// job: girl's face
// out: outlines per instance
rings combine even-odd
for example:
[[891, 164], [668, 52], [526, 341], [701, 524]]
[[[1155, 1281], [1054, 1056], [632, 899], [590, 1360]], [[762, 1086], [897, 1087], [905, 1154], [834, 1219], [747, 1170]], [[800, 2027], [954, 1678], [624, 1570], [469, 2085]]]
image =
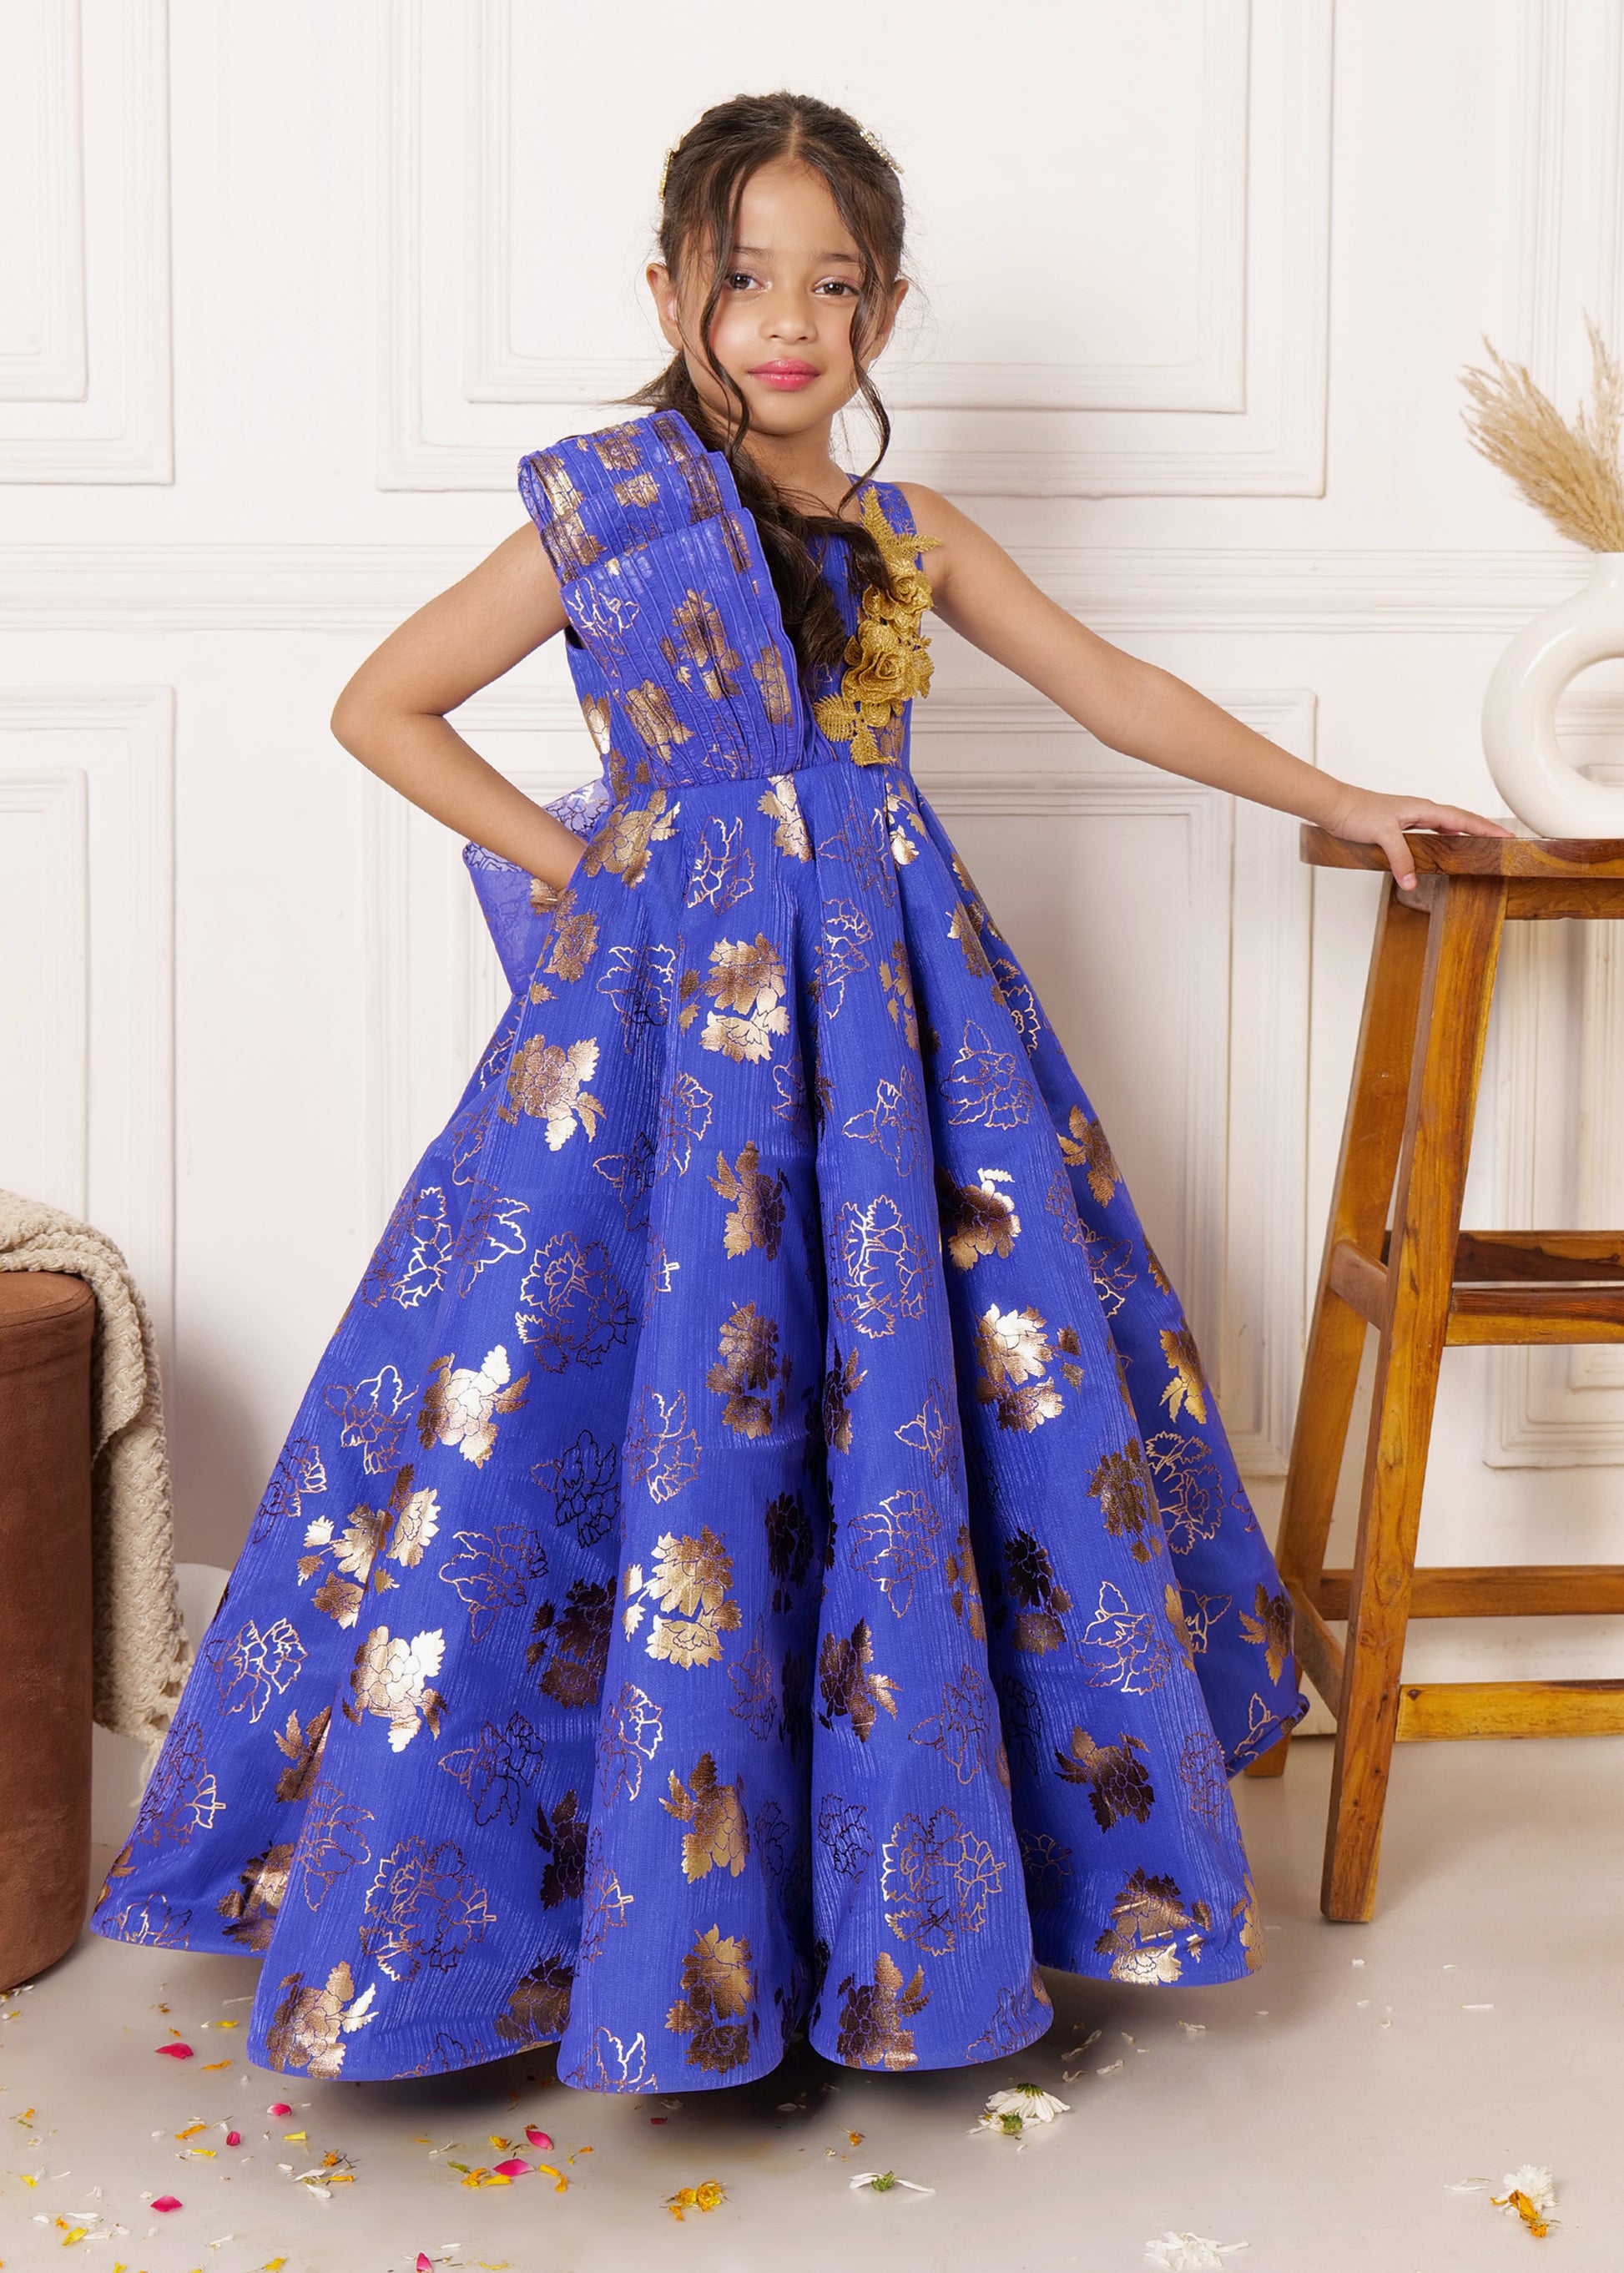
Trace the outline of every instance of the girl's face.
[[[747, 405], [755, 431], [786, 439], [828, 423], [856, 394], [853, 327], [862, 271], [861, 255], [821, 175], [793, 161], [775, 161], [748, 177], [740, 200], [737, 244], [711, 326], [711, 349]], [[679, 282], [658, 263], [646, 272], [663, 333], [670, 346], [682, 350], [700, 398], [725, 427], [733, 409], [706, 362], [701, 342], [701, 318], [711, 279], [702, 262], [694, 259]], [[863, 351], [871, 362], [885, 346], [907, 285], [898, 280]]]

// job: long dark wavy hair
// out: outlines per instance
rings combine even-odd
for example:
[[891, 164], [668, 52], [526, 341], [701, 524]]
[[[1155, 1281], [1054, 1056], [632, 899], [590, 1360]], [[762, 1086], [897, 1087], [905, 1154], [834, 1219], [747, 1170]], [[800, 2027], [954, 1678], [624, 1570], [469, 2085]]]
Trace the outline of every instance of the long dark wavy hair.
[[801, 673], [841, 662], [848, 635], [813, 546], [837, 540], [846, 547], [852, 587], [891, 589], [884, 559], [867, 528], [837, 515], [802, 511], [746, 453], [749, 409], [715, 355], [710, 334], [736, 247], [740, 200], [747, 179], [763, 164], [788, 159], [820, 175], [859, 251], [862, 272], [851, 332], [858, 390], [878, 430], [880, 448], [858, 484], [872, 476], [890, 443], [891, 422], [865, 363], [901, 270], [905, 220], [897, 169], [846, 111], [812, 97], [781, 93], [736, 97], [709, 109], [673, 149], [667, 163], [658, 234], [660, 256], [675, 281], [696, 261], [710, 263], [710, 282], [699, 324], [699, 345], [729, 408], [726, 431], [702, 400], [682, 351], [630, 400], [649, 408], [675, 410], [727, 459], [743, 504], [754, 517]]

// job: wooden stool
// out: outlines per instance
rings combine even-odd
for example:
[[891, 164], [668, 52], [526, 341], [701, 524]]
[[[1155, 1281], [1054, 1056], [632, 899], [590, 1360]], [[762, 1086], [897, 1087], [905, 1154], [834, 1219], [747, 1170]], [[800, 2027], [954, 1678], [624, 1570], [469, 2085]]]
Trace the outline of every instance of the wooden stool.
[[[1624, 840], [1533, 840], [1419, 835], [1408, 838], [1417, 881], [1405, 892], [1388, 877], [1377, 924], [1356, 1061], [1285, 1488], [1276, 1559], [1295, 1609], [1298, 1660], [1338, 1722], [1320, 1907], [1330, 1920], [1363, 1921], [1372, 1917], [1383, 1809], [1394, 1741], [1593, 1734], [1624, 1731], [1624, 1681], [1406, 1684], [1402, 1664], [1409, 1618], [1624, 1612], [1624, 1566], [1414, 1567], [1417, 1536], [1440, 1361], [1445, 1346], [1624, 1341], [1624, 1232], [1461, 1231], [1460, 1215], [1486, 1028], [1503, 923], [1558, 918], [1624, 919]], [[1325, 1570], [1324, 1555], [1367, 1324], [1380, 1337], [1352, 1570]], [[1304, 827], [1300, 858], [1316, 866], [1385, 869], [1380, 851]], [[1284, 1767], [1289, 1737], [1251, 1770], [1276, 1774]], [[1345, 1648], [1326, 1622], [1347, 1619]]]

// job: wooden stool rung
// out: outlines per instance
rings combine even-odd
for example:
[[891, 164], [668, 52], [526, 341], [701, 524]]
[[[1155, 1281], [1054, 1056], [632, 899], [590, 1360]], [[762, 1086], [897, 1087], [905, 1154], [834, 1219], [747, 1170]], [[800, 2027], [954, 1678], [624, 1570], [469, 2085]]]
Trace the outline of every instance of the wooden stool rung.
[[[1418, 1566], [1412, 1574], [1410, 1617], [1425, 1618], [1525, 1616], [1624, 1615], [1624, 1567], [1605, 1565]], [[1347, 1569], [1327, 1569], [1322, 1572], [1312, 1596], [1322, 1619], [1343, 1621], [1349, 1615], [1352, 1572]]]
[[1401, 1742], [1618, 1734], [1624, 1731], [1624, 1680], [1448, 1683], [1404, 1684], [1400, 1692], [1396, 1739]]
[[1457, 1237], [1453, 1276], [1456, 1282], [1543, 1280], [1607, 1282], [1624, 1279], [1624, 1235], [1616, 1231], [1487, 1231], [1462, 1229]]
[[1369, 1323], [1380, 1326], [1385, 1315], [1387, 1302], [1387, 1272], [1382, 1263], [1350, 1241], [1342, 1240], [1333, 1249], [1328, 1275], [1331, 1289]]
[[1298, 1664], [1334, 1715], [1338, 1712], [1343, 1678], [1343, 1647], [1331, 1632], [1312, 1596], [1298, 1581], [1282, 1574], [1295, 1612], [1295, 1650]]
[[1624, 1289], [1558, 1287], [1544, 1283], [1530, 1286], [1455, 1288], [1450, 1297], [1445, 1335], [1446, 1344], [1452, 1347], [1485, 1345], [1518, 1346], [1624, 1342]]
[[[1445, 1336], [1447, 1346], [1585, 1344], [1624, 1341], [1624, 1261], [1614, 1274], [1602, 1267], [1624, 1244], [1617, 1234], [1463, 1234], [1460, 1236]], [[1382, 1327], [1388, 1309], [1388, 1276], [1386, 1263], [1345, 1238], [1333, 1247], [1328, 1271], [1329, 1288], [1371, 1324]], [[1466, 1270], [1461, 1268], [1461, 1249], [1466, 1249]]]

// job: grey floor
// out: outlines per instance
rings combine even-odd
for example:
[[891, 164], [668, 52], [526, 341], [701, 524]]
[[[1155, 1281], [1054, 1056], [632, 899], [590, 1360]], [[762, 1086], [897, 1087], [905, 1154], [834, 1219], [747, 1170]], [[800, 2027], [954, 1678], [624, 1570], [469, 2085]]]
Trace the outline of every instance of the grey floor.
[[[1588, 2273], [1624, 2268], [1624, 2182], [1620, 2179], [1624, 1740], [1415, 1746], [1400, 1752], [1388, 1814], [1378, 1918], [1367, 1928], [1328, 1927], [1316, 1911], [1329, 1744], [1300, 1743], [1285, 1781], [1236, 1786], [1268, 1929], [1269, 1963], [1241, 1986], [1135, 1991], [1051, 1976], [1057, 2020], [1049, 2038], [1011, 2063], [949, 2074], [861, 2076], [803, 2054], [762, 2086], [664, 2101], [603, 2099], [560, 2087], [538, 2055], [431, 2083], [317, 2085], [247, 2070], [240, 2049], [254, 1962], [122, 1948], [91, 1938], [36, 1984], [0, 2003], [0, 2255], [6, 2271], [76, 2263], [129, 2273], [410, 2273], [418, 2261], [540, 2273], [701, 2267], [708, 2273], [1028, 2268], [1127, 2273], [1169, 2230], [1248, 2247], [1220, 2261], [1234, 2273], [1485, 2273], [1529, 2262]], [[1018, 2080], [1058, 2090], [1072, 2111], [1022, 2147], [972, 2129], [989, 2090]], [[539, 2177], [470, 2191], [449, 2164], [490, 2166], [530, 2121], [552, 2134], [568, 2192]], [[1560, 2224], [1540, 2242], [1489, 2202], [1507, 2172], [1527, 2162], [1553, 2168]], [[663, 2197], [711, 2179], [726, 2188], [721, 2206], [674, 2221]], [[349, 2159], [354, 2177], [320, 2201], [298, 2178], [330, 2150]], [[853, 2194], [854, 2173], [887, 2167], [935, 2193]], [[184, 2066], [154, 2055], [171, 2026], [198, 2049]], [[227, 2149], [219, 2128], [175, 2139], [192, 2124], [237, 2123], [243, 2145]], [[1094, 2028], [1104, 2033], [1082, 2059], [1063, 2058]], [[184, 2207], [160, 2218], [147, 2202], [168, 2193]]]

